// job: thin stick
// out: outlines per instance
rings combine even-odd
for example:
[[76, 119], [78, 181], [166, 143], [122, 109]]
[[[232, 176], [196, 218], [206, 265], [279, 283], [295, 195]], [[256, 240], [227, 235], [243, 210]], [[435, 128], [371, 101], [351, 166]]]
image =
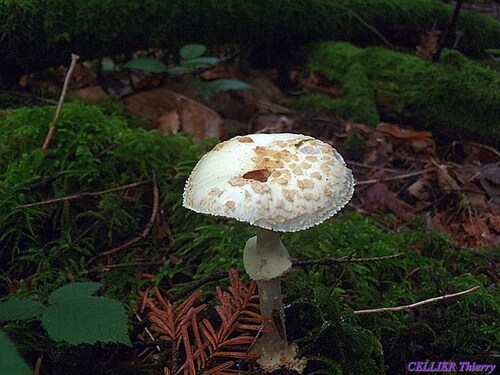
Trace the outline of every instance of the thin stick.
[[429, 171], [429, 170], [425, 169], [423, 170], [406, 173], [393, 176], [383, 177], [384, 178], [366, 180], [358, 181], [356, 183], [357, 187], [359, 185], [374, 184], [379, 182], [394, 181], [392, 180], [404, 179], [410, 177], [417, 176]]
[[110, 269], [125, 268], [132, 267], [136, 268], [139, 267], [158, 266], [162, 265], [165, 261], [154, 261], [152, 262], [136, 262], [132, 263], [112, 264], [104, 266], [103, 265], [102, 271], [109, 271]]
[[[332, 265], [346, 263], [365, 263], [382, 261], [397, 258], [404, 256], [404, 253], [400, 253], [387, 256], [367, 258], [354, 258], [352, 253], [348, 255], [340, 258], [325, 258], [313, 260], [299, 261], [292, 262], [292, 267], [299, 267], [315, 265]], [[169, 300], [173, 302], [188, 295], [193, 291], [210, 282], [224, 279], [228, 277], [227, 272], [225, 271], [215, 271], [210, 275], [202, 279], [191, 282], [186, 288], [175, 293], [170, 296]], [[237, 271], [239, 275], [245, 274], [245, 269], [238, 269]]]
[[479, 286], [477, 286], [466, 290], [455, 293], [432, 298], [428, 299], [415, 303], [407, 305], [392, 307], [379, 308], [375, 309], [359, 310], [354, 311], [354, 314], [359, 315], [370, 314], [374, 313], [395, 312], [409, 309], [413, 309], [424, 305], [461, 296], [475, 291], [479, 289]]
[[47, 149], [54, 134], [56, 129], [56, 123], [60, 116], [60, 115], [64, 101], [65, 96], [68, 88], [70, 79], [73, 71], [76, 65], [77, 60], [79, 59], [79, 55], [71, 54], [71, 63], [66, 75], [62, 90], [58, 104], [56, 110], [54, 117], [50, 125], [50, 127], [42, 147], [43, 149]]
[[153, 205], [150, 219], [145, 228], [143, 232], [137, 237], [119, 246], [112, 249], [99, 254], [99, 256], [107, 256], [130, 246], [138, 242], [147, 237], [152, 228], [157, 217], [159, 205], [159, 190], [157, 182], [156, 175], [154, 169], [152, 173], [153, 189]]
[[347, 269], [352, 260], [353, 257], [355, 253], [355, 251], [353, 251], [347, 255], [345, 264], [340, 274], [337, 278], [334, 283], [331, 287], [331, 293], [333, 293], [334, 289], [338, 286], [344, 277], [347, 271]]
[[339, 258], [326, 258], [311, 260], [296, 261], [292, 263], [293, 267], [301, 267], [315, 265], [332, 265], [344, 263], [365, 263], [383, 261], [387, 260], [401, 257], [405, 255], [404, 253], [397, 253], [397, 254], [386, 256], [366, 258], [358, 258], [352, 257], [352, 259], [349, 255]]
[[84, 192], [68, 196], [46, 200], [17, 206], [19, 208], [26, 208], [54, 203], [63, 202], [80, 198], [85, 197], [99, 196], [105, 194], [127, 189], [132, 188], [146, 184], [151, 181], [140, 181], [142, 182], [137, 182], [117, 187], [95, 192]]
[[389, 48], [394, 50], [395, 49], [394, 45], [387, 40], [377, 29], [366, 21], [357, 13], [351, 9], [345, 6], [338, 4], [330, 4], [331, 6], [339, 8], [349, 13], [355, 18], [362, 24], [370, 30], [382, 40]]

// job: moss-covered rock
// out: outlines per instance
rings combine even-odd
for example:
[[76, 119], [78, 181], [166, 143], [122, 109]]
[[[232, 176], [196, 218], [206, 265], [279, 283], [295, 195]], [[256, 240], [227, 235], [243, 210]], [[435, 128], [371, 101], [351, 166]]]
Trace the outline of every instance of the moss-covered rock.
[[[209, 46], [232, 42], [270, 54], [276, 51], [295, 49], [298, 45], [328, 39], [349, 41], [359, 45], [383, 44], [381, 39], [358, 20], [359, 15], [393, 43], [411, 48], [419, 43], [419, 34], [434, 27], [441, 30], [445, 29], [453, 10], [452, 6], [431, 0], [320, 0], [265, 2], [233, 0], [215, 1], [193, 0], [179, 0], [169, 1], [153, 0], [141, 1], [125, 0], [120, 2], [96, 0], [57, 0], [48, 2], [44, 0], [0, 0], [0, 49], [2, 53], [0, 60], [0, 74], [8, 70], [27, 71], [36, 71], [46, 67], [67, 64], [72, 52], [86, 59], [130, 52], [151, 47], [166, 47], [175, 52], [180, 46], [193, 42], [203, 43]], [[462, 11], [457, 27], [465, 32], [457, 48], [468, 55], [481, 55], [485, 49], [500, 45], [500, 23], [491, 17]]]
[[[368, 119], [376, 117], [362, 113], [373, 112], [375, 96], [371, 90], [349, 90], [353, 69], [360, 70], [359, 64], [370, 81], [376, 88], [376, 99], [378, 104], [386, 109], [393, 120], [414, 125], [431, 130], [437, 134], [446, 135], [464, 139], [473, 139], [497, 145], [500, 138], [500, 74], [472, 62], [456, 51], [444, 52], [442, 63], [432, 63], [421, 59], [413, 55], [391, 51], [380, 47], [361, 49], [347, 43], [324, 42], [314, 45], [309, 54], [309, 65], [311, 69], [320, 72], [329, 78], [339, 80], [346, 86], [347, 96], [341, 99], [350, 103], [347, 118], [355, 119], [361, 114], [367, 124], [374, 123]], [[299, 100], [310, 105], [314, 103], [318, 106], [336, 111], [341, 115], [347, 115], [342, 103], [324, 96], [316, 96]], [[357, 99], [362, 106], [361, 110], [355, 107]], [[358, 74], [355, 82], [359, 82]]]

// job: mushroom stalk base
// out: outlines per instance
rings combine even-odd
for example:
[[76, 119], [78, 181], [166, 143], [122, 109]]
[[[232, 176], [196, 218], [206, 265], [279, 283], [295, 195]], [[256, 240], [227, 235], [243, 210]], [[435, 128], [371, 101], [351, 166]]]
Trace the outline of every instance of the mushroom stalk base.
[[258, 362], [264, 371], [271, 372], [282, 367], [295, 370], [301, 373], [305, 366], [305, 360], [296, 359], [298, 348], [295, 344], [289, 345], [286, 334], [284, 310], [280, 285], [280, 276], [291, 267], [290, 257], [279, 237], [279, 233], [257, 227], [257, 236], [248, 240], [244, 250], [244, 262], [245, 268], [250, 277], [257, 281], [261, 314], [264, 321], [264, 327], [263, 334], [255, 346], [255, 350], [260, 356]]

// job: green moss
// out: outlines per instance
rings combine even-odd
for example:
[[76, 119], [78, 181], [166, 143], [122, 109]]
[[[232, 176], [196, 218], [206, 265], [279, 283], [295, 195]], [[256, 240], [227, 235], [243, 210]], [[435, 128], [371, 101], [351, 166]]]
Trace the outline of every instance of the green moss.
[[[305, 110], [317, 110], [330, 112], [350, 121], [374, 126], [380, 122], [376, 106], [376, 93], [374, 84], [368, 78], [361, 64], [355, 63], [350, 67], [345, 75], [338, 77], [338, 79], [345, 89], [346, 93], [344, 97], [337, 99], [333, 99], [325, 95], [319, 94], [313, 94], [305, 95], [297, 99], [288, 100], [288, 103], [295, 108]], [[333, 75], [328, 78], [333, 79]]]
[[[0, 147], [0, 260], [2, 269], [10, 279], [22, 279], [15, 297], [28, 297], [44, 301], [51, 291], [73, 279], [103, 281], [106, 296], [120, 299], [131, 312], [136, 301], [136, 291], [152, 281], [138, 280], [137, 273], [148, 272], [157, 274], [156, 282], [169, 288], [182, 288], [185, 282], [208, 275], [215, 270], [241, 265], [242, 250], [247, 239], [254, 234], [254, 229], [245, 224], [213, 218], [191, 212], [181, 207], [182, 193], [185, 180], [197, 161], [213, 142], [196, 145], [182, 135], [165, 137], [139, 128], [111, 110], [106, 115], [101, 108], [75, 103], [66, 103], [49, 151], [40, 150], [55, 107], [11, 109], [0, 122], [0, 128], [5, 140]], [[499, 341], [497, 324], [499, 296], [497, 291], [489, 292], [484, 289], [493, 282], [486, 275], [491, 255], [455, 249], [445, 234], [426, 231], [424, 220], [417, 220], [396, 233], [382, 229], [371, 220], [357, 213], [346, 212], [321, 225], [302, 232], [283, 234], [283, 241], [296, 260], [343, 256], [354, 250], [358, 257], [381, 256], [404, 252], [406, 257], [373, 263], [351, 264], [340, 283], [337, 279], [344, 265], [308, 267], [307, 271], [295, 270], [284, 279], [290, 337], [299, 342], [304, 355], [310, 358], [308, 372], [333, 374], [372, 374], [399, 373], [407, 358], [484, 358], [484, 362], [492, 361], [486, 349]], [[175, 239], [175, 246], [170, 248], [156, 225], [151, 234], [137, 243], [121, 250], [110, 261], [116, 263], [164, 261], [162, 266], [125, 267], [103, 272], [106, 259], [94, 257], [139, 235], [149, 220], [152, 207], [151, 183], [123, 191], [27, 208], [17, 205], [84, 192], [93, 192], [150, 179], [153, 168], [156, 172], [161, 193], [160, 206], [161, 220], [169, 225]], [[62, 372], [83, 367], [85, 357], [78, 354], [94, 352], [92, 348], [83, 348], [81, 352], [55, 347], [37, 325], [11, 325], [8, 331], [24, 353], [44, 353], [44, 364]], [[355, 317], [352, 310], [399, 305], [465, 289], [475, 285], [482, 287], [479, 291], [462, 299], [400, 313]], [[99, 349], [104, 361], [114, 348]]]
[[[441, 64], [434, 64], [420, 59], [412, 55], [390, 51], [383, 48], [373, 48], [361, 49], [347, 43], [324, 42], [316, 45], [309, 54], [310, 68], [320, 72], [333, 79], [340, 77], [347, 82], [351, 74], [351, 67], [361, 63], [369, 80], [376, 86], [379, 99], [395, 113], [399, 122], [408, 122], [417, 126], [431, 130], [436, 133], [480, 140], [490, 143], [498, 141], [500, 134], [500, 77], [498, 73], [471, 62], [467, 63], [462, 56], [454, 52], [445, 53], [445, 62]], [[349, 117], [355, 114], [350, 112]]]
[[[307, 273], [298, 270], [286, 277], [284, 289], [290, 304], [286, 312], [293, 320], [298, 316], [306, 323], [290, 322], [290, 333], [300, 338], [307, 355], [331, 358], [346, 374], [369, 373], [399, 373], [408, 361], [429, 358], [436, 360], [460, 360], [471, 357], [480, 358], [488, 364], [494, 360], [488, 353], [488, 348], [500, 338], [496, 318], [500, 310], [500, 294], [485, 290], [491, 282], [482, 272], [489, 264], [484, 255], [455, 249], [443, 233], [425, 231], [424, 220], [417, 220], [397, 233], [385, 231], [357, 213], [345, 213], [319, 226], [302, 232], [284, 235], [283, 241], [293, 256], [302, 259], [344, 256], [355, 250], [357, 257], [383, 256], [403, 252], [405, 257], [378, 262], [350, 265], [342, 281], [332, 291], [332, 285], [337, 284], [344, 265], [309, 267]], [[460, 302], [450, 301], [401, 312], [366, 315], [353, 319], [352, 310], [402, 305], [412, 303], [439, 295], [460, 291], [477, 285], [481, 286], [480, 290], [462, 298]], [[312, 365], [317, 370], [325, 371], [335, 367], [316, 358]], [[377, 341], [381, 343], [384, 356], [383, 364], [377, 355], [380, 351]], [[361, 359], [365, 366], [362, 371], [358, 366], [356, 359]], [[358, 331], [360, 338], [353, 334]]]
[[[226, 0], [222, 1], [180, 0], [166, 2], [159, 0], [135, 1], [129, 0], [121, 1], [118, 7], [114, 1], [87, 0], [57, 1], [33, 0], [0, 0], [0, 17], [3, 21], [0, 25], [0, 47], [2, 51], [1, 66], [32, 71], [69, 62], [69, 52], [73, 51], [85, 59], [107, 56], [155, 47], [167, 48], [176, 52], [184, 44], [196, 42], [211, 46], [226, 43], [238, 43], [243, 47], [263, 51], [272, 55], [274, 51], [292, 50], [309, 42], [330, 39], [349, 41], [359, 45], [379, 45], [383, 42], [355, 17], [354, 13], [361, 17], [389, 39], [392, 43], [412, 48], [419, 43], [419, 35], [422, 30], [445, 29], [453, 10], [452, 6], [431, 0], [334, 0], [283, 1], [262, 3], [249, 0]], [[457, 27], [465, 32], [457, 48], [468, 55], [484, 55], [484, 49], [500, 45], [500, 30], [498, 21], [488, 16], [462, 11]]]

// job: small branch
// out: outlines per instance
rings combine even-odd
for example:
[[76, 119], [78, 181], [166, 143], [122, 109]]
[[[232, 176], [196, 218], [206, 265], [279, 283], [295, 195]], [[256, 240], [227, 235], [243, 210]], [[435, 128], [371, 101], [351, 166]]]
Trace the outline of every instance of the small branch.
[[404, 253], [398, 253], [396, 254], [387, 256], [364, 258], [356, 258], [349, 255], [339, 258], [326, 258], [311, 260], [296, 261], [292, 263], [292, 267], [300, 267], [316, 265], [333, 265], [345, 263], [366, 263], [382, 261], [393, 259], [401, 257], [405, 255]]
[[112, 264], [104, 266], [103, 265], [102, 271], [108, 271], [112, 269], [122, 268], [135, 267], [133, 268], [142, 267], [155, 266], [159, 266], [165, 263], [165, 261], [154, 261], [152, 262], [138, 262], [130, 263]]
[[383, 177], [384, 178], [366, 180], [358, 181], [355, 183], [357, 186], [361, 185], [374, 184], [376, 183], [390, 181], [407, 178], [420, 175], [429, 171], [428, 169], [424, 169], [424, 170], [406, 173], [393, 176]]
[[59, 119], [62, 108], [67, 90], [68, 90], [69, 82], [79, 56], [72, 53], [71, 58], [71, 63], [66, 75], [62, 90], [58, 104], [56, 110], [54, 117], [50, 125], [50, 127], [42, 147], [43, 149], [47, 149], [54, 134], [56, 129], [56, 123]]
[[389, 48], [394, 50], [395, 49], [394, 45], [387, 40], [377, 29], [366, 21], [357, 13], [351, 9], [345, 6], [338, 4], [330, 4], [331, 6], [342, 9], [350, 14], [359, 21], [359, 22], [370, 30], [382, 40]]
[[352, 260], [353, 257], [355, 253], [355, 251], [353, 251], [347, 255], [346, 260], [346, 261], [342, 270], [342, 271], [331, 287], [331, 291], [333, 294], [333, 291], [340, 283], [344, 277], [347, 271], [347, 269]]
[[[365, 263], [382, 261], [401, 257], [405, 255], [404, 253], [400, 253], [387, 256], [367, 258], [354, 258], [352, 252], [346, 256], [339, 258], [325, 258], [313, 260], [298, 261], [292, 262], [292, 267], [301, 267], [315, 265], [333, 265], [347, 263]], [[221, 280], [228, 277], [227, 271], [216, 271], [204, 278], [192, 282], [184, 289], [171, 295], [169, 298], [170, 301], [174, 302], [181, 298], [182, 298], [189, 294], [193, 291], [210, 282]], [[245, 274], [245, 269], [238, 269], [237, 271], [239, 275]]]
[[[202, 279], [194, 281], [184, 289], [171, 295], [169, 299], [172, 303], [186, 296], [195, 290], [206, 284], [210, 282], [224, 279], [228, 277], [228, 271], [215, 271], [210, 275]], [[239, 275], [245, 274], [245, 270], [241, 269], [237, 271]]]
[[354, 314], [358, 315], [362, 315], [375, 313], [394, 312], [410, 309], [414, 309], [414, 308], [444, 300], [450, 299], [465, 295], [473, 292], [479, 289], [479, 286], [477, 286], [466, 290], [455, 293], [432, 298], [415, 303], [407, 305], [392, 307], [379, 308], [375, 309], [359, 310], [354, 311]]
[[439, 61], [442, 51], [444, 48], [447, 39], [450, 34], [455, 31], [461, 8], [463, 4], [463, 0], [457, 0], [455, 6], [452, 16], [449, 22], [445, 31], [442, 35], [438, 43], [438, 47], [436, 52], [432, 57], [432, 61], [435, 62]]
[[64, 197], [51, 199], [43, 201], [26, 204], [17, 206], [17, 208], [26, 208], [54, 203], [63, 202], [80, 198], [85, 197], [99, 196], [105, 194], [127, 189], [132, 188], [143, 185], [151, 181], [140, 181], [142, 182], [137, 182], [117, 187], [95, 192], [84, 192]]
[[145, 228], [143, 232], [137, 237], [119, 246], [112, 249], [99, 254], [99, 256], [107, 256], [119, 251], [125, 248], [129, 247], [147, 237], [152, 228], [157, 217], [159, 205], [159, 190], [155, 171], [153, 169], [152, 173], [153, 189], [153, 205], [150, 219]]

